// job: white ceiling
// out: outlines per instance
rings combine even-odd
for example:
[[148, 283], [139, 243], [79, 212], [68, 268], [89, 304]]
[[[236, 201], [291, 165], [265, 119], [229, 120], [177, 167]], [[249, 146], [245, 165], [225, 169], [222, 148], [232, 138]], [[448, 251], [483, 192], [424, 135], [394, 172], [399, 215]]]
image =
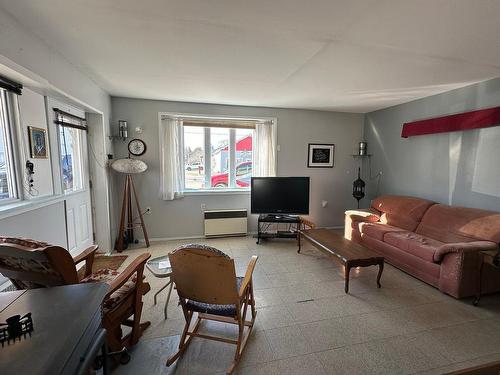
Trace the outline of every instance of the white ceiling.
[[368, 112], [500, 76], [500, 0], [185, 0], [0, 0], [0, 6], [83, 71], [113, 96], [243, 105], [317, 109], [356, 112]]

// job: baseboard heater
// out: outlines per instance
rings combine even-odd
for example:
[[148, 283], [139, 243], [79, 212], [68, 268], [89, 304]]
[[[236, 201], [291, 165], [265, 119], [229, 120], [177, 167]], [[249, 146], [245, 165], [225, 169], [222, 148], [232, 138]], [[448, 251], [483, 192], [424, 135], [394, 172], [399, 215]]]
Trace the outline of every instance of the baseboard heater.
[[206, 237], [242, 236], [247, 234], [247, 209], [226, 209], [224, 210], [208, 210], [204, 211], [204, 233]]

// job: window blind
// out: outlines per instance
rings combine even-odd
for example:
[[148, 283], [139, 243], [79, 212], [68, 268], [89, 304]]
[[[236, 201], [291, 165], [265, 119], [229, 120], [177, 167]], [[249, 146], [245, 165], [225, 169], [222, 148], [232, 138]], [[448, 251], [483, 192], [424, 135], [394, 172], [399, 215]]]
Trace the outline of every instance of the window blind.
[[10, 91], [18, 95], [21, 95], [23, 86], [22, 85], [7, 78], [2, 76], [0, 76], [0, 88]]
[[54, 112], [55, 112], [56, 118], [53, 122], [61, 126], [66, 127], [74, 128], [87, 131], [88, 129], [86, 122], [86, 119], [69, 113], [61, 110], [57, 108], [53, 108]]

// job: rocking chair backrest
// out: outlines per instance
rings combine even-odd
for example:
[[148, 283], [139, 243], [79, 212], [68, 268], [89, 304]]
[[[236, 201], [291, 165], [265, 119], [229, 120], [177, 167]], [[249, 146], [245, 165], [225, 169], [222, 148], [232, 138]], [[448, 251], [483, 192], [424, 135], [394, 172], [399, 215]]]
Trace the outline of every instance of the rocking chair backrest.
[[11, 280], [14, 285], [19, 289], [28, 289], [64, 285], [78, 283], [78, 278], [75, 265], [71, 256], [68, 251], [61, 247], [56, 246], [52, 246], [46, 243], [30, 240], [21, 239], [9, 237], [0, 237], [0, 273]]
[[177, 249], [169, 255], [170, 262], [172, 269], [172, 277], [180, 297], [185, 298], [199, 302], [211, 304], [236, 304], [238, 300], [238, 295], [234, 262], [231, 258], [222, 252], [214, 248], [208, 246], [196, 244], [189, 244]]

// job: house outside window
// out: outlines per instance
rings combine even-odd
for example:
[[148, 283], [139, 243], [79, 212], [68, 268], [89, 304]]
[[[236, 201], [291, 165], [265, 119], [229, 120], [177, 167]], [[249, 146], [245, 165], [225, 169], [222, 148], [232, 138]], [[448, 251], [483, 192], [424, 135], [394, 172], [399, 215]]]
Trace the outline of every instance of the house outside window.
[[217, 126], [210, 126], [196, 126], [184, 125], [183, 130], [185, 191], [191, 191], [196, 190], [249, 189], [252, 169], [254, 131], [253, 127], [243, 128], [232, 127], [229, 123], [227, 127]]

